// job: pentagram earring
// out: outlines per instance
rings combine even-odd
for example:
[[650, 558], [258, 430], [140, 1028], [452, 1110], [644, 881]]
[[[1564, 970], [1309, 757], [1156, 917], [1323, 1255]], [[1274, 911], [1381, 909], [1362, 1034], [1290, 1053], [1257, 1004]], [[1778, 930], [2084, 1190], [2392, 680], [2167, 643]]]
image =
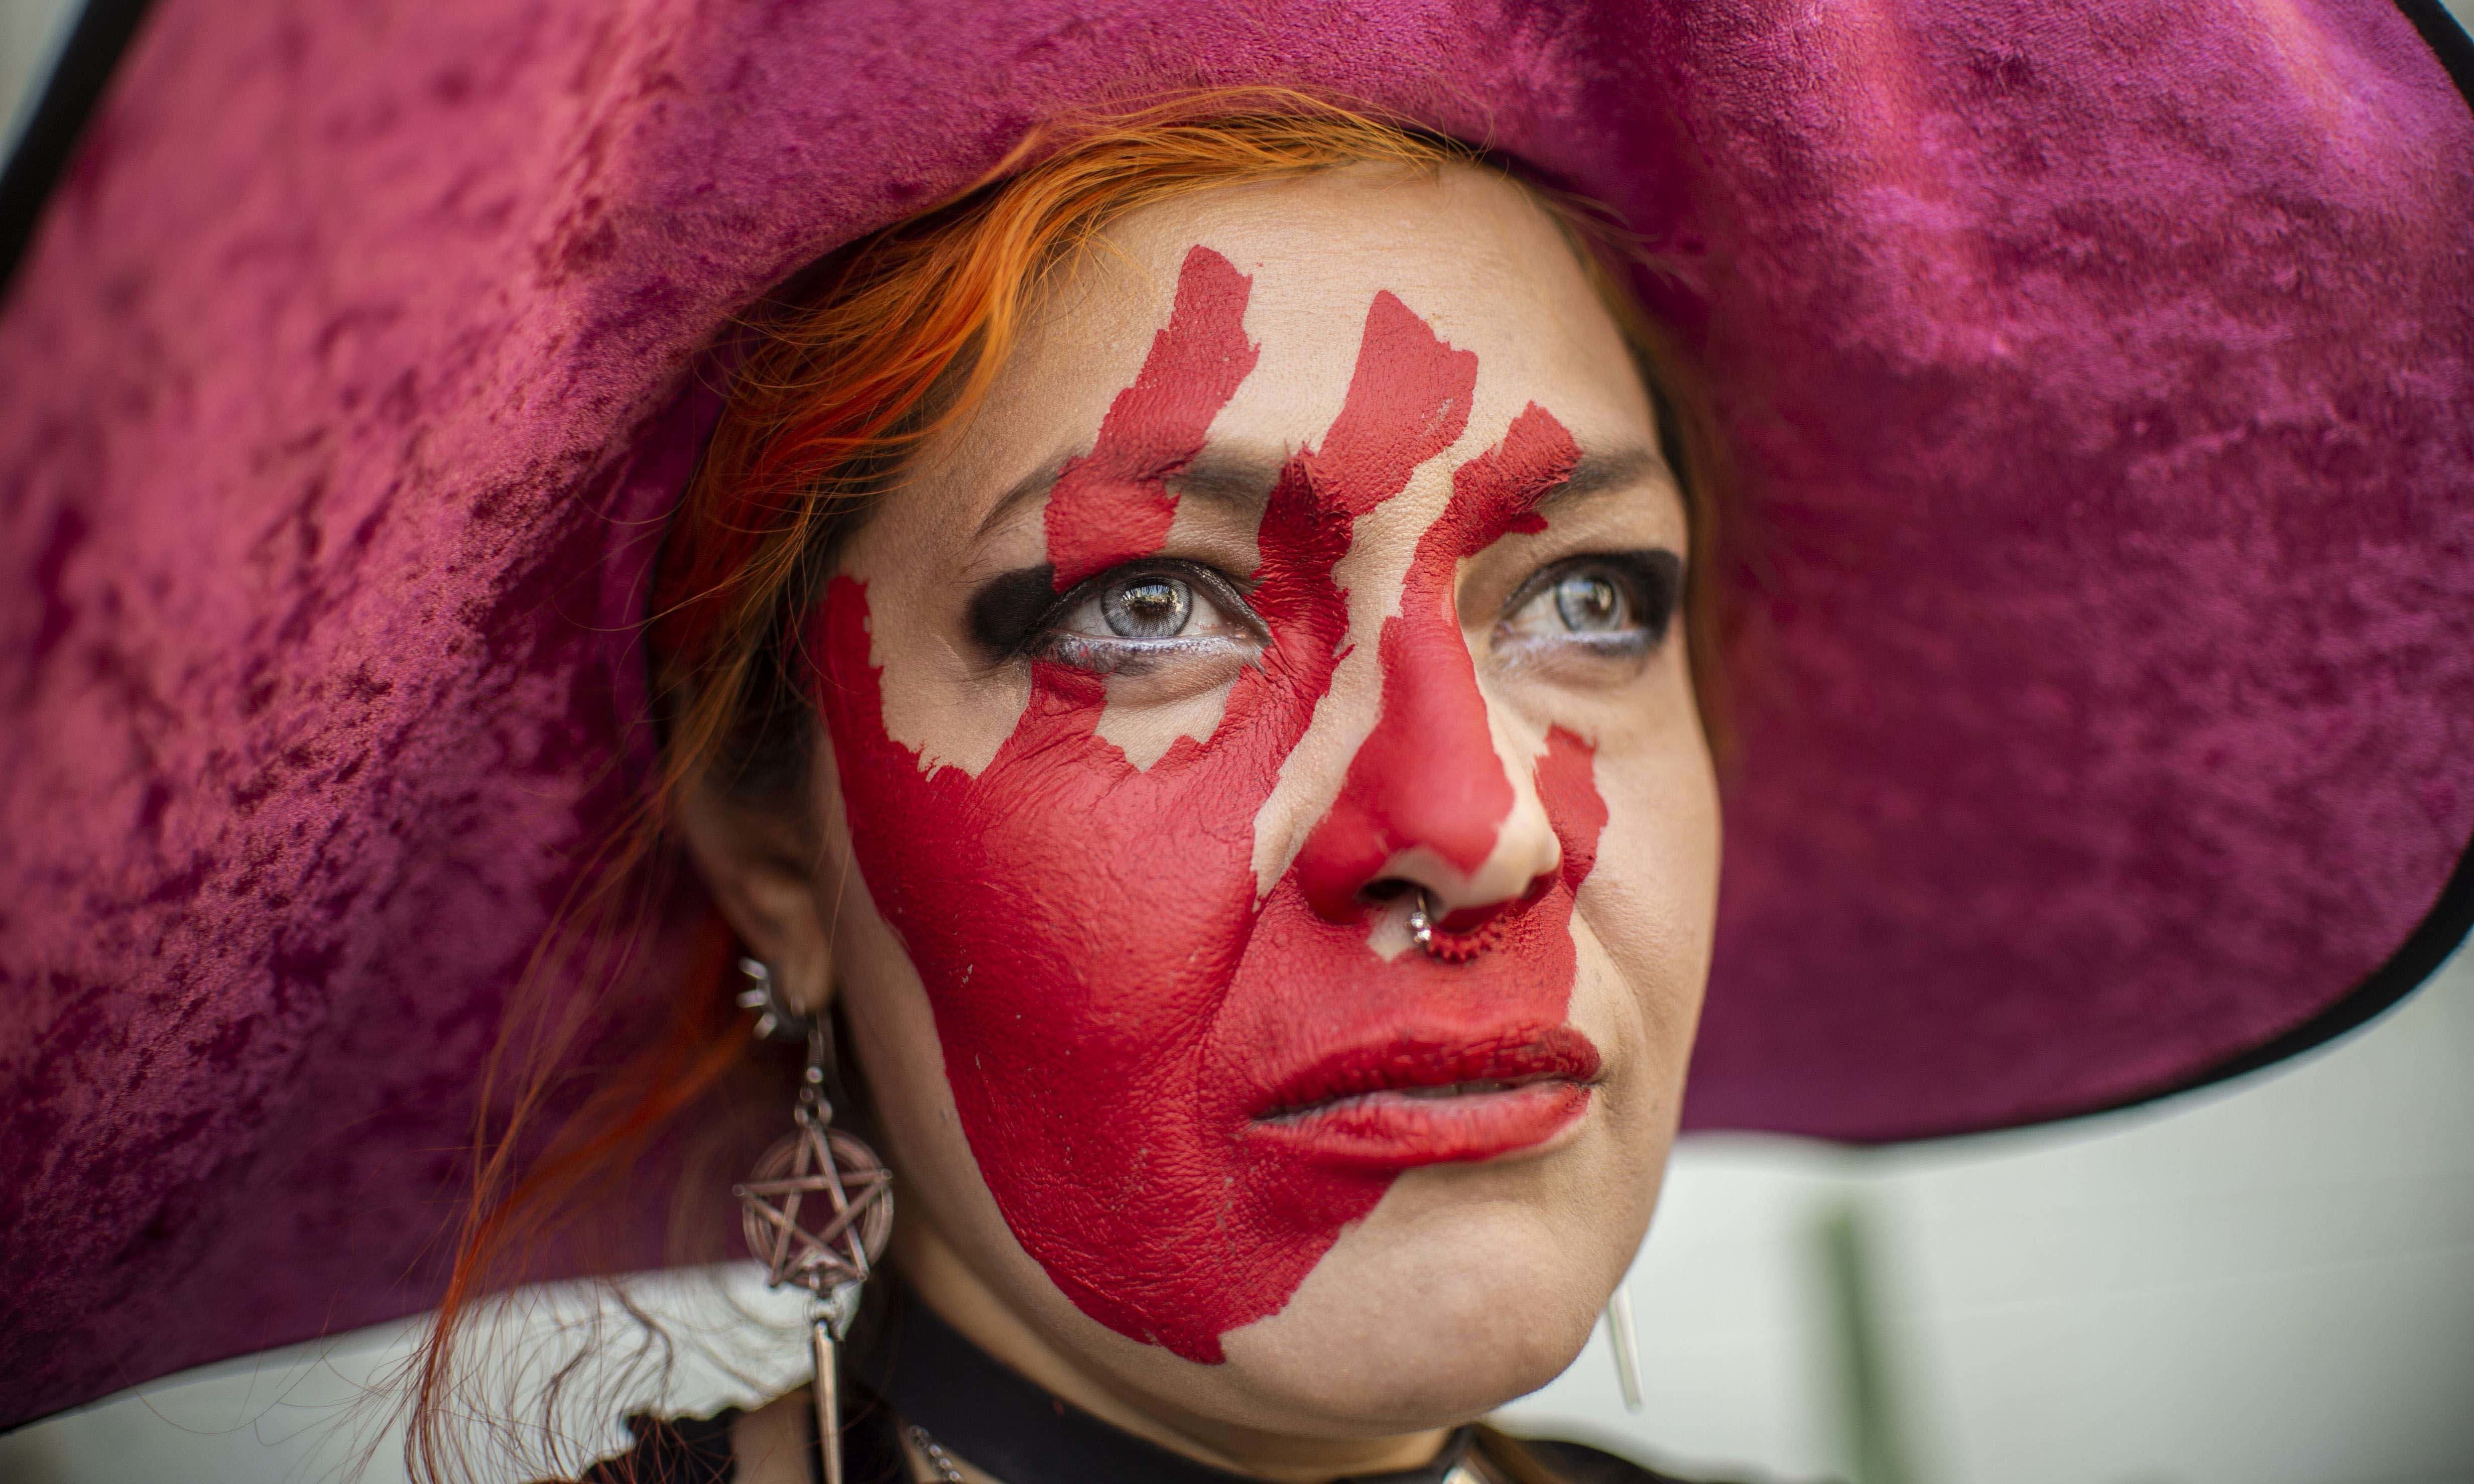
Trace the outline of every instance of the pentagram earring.
[[889, 1171], [861, 1139], [831, 1126], [834, 1110], [825, 1091], [833, 1055], [831, 1022], [822, 1010], [805, 1016], [793, 1012], [783, 1000], [769, 965], [743, 958], [739, 966], [752, 983], [738, 998], [741, 1008], [758, 1011], [757, 1033], [774, 1039], [805, 1039], [808, 1055], [794, 1114], [797, 1130], [767, 1151], [747, 1181], [733, 1188], [742, 1205], [743, 1230], [752, 1253], [768, 1267], [768, 1285], [803, 1287], [816, 1299], [811, 1325], [815, 1375], [813, 1388], [824, 1484], [844, 1484], [839, 1443], [837, 1351], [857, 1316], [861, 1291], [889, 1237], [893, 1215]]

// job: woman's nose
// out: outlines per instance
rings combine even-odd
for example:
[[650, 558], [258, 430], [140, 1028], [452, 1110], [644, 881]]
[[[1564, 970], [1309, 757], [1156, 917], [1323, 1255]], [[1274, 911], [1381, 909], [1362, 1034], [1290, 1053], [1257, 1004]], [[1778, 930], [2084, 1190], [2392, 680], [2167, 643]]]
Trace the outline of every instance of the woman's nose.
[[1475, 669], [1446, 592], [1439, 612], [1407, 611], [1387, 620], [1380, 640], [1382, 695], [1378, 722], [1353, 757], [1338, 796], [1309, 836], [1294, 867], [1310, 907], [1329, 921], [1352, 921], [1375, 902], [1419, 888], [1441, 908], [1441, 924], [1465, 933], [1497, 914], [1525, 905], [1561, 864], [1561, 845], [1527, 769], [1507, 770]]

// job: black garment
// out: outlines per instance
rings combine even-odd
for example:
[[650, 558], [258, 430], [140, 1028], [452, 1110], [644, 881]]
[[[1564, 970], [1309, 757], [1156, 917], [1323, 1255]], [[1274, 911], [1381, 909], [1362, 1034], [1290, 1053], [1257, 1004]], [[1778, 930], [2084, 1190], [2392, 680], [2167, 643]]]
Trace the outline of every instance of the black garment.
[[[908, 1484], [911, 1477], [900, 1440], [903, 1425], [918, 1425], [949, 1452], [1008, 1484], [1245, 1484], [1244, 1477], [1197, 1463], [1133, 1436], [1055, 1397], [981, 1350], [924, 1305], [897, 1292], [847, 1348], [843, 1456], [847, 1484]], [[730, 1429], [740, 1414], [734, 1408], [708, 1419], [663, 1421], [641, 1417], [628, 1420], [637, 1447], [588, 1471], [584, 1484], [729, 1484], [735, 1468]], [[1625, 1460], [1577, 1444], [1540, 1442], [1530, 1447], [1567, 1484], [1678, 1484]], [[1471, 1450], [1476, 1429], [1463, 1426], [1428, 1467], [1350, 1480], [1345, 1484], [1440, 1484]]]
[[628, 1418], [627, 1426], [637, 1445], [627, 1452], [599, 1462], [583, 1473], [584, 1484], [730, 1484], [735, 1468], [731, 1431], [741, 1411], [729, 1407], [712, 1417], [701, 1419], [658, 1420], [643, 1415]]

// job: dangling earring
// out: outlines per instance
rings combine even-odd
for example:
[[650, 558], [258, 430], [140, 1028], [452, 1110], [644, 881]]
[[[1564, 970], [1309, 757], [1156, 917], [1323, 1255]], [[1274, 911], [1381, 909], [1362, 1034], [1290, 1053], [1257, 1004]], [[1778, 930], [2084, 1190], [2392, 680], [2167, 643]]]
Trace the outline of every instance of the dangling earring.
[[768, 1267], [768, 1286], [793, 1285], [808, 1290], [816, 1300], [811, 1322], [815, 1375], [813, 1388], [824, 1484], [844, 1484], [839, 1441], [837, 1350], [856, 1318], [862, 1289], [889, 1237], [893, 1215], [889, 1171], [857, 1136], [830, 1127], [834, 1110], [825, 1091], [833, 1055], [831, 1022], [821, 1010], [810, 1016], [795, 1015], [784, 1003], [768, 964], [743, 958], [739, 964], [752, 985], [738, 997], [740, 1007], [758, 1011], [757, 1033], [774, 1039], [805, 1038], [808, 1054], [794, 1115], [798, 1130], [767, 1150], [747, 1182], [733, 1187], [743, 1207], [743, 1230], [752, 1253]]

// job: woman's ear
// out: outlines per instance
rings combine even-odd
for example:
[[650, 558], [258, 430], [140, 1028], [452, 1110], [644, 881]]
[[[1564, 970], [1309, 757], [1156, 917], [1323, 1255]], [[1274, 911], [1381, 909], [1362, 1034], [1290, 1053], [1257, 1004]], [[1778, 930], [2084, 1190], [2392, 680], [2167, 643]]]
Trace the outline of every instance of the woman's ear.
[[832, 935], [820, 908], [816, 835], [796, 808], [732, 798], [700, 779], [682, 791], [676, 817], [691, 856], [723, 913], [751, 954], [768, 965], [789, 1010], [811, 1014], [825, 1005], [832, 987]]

